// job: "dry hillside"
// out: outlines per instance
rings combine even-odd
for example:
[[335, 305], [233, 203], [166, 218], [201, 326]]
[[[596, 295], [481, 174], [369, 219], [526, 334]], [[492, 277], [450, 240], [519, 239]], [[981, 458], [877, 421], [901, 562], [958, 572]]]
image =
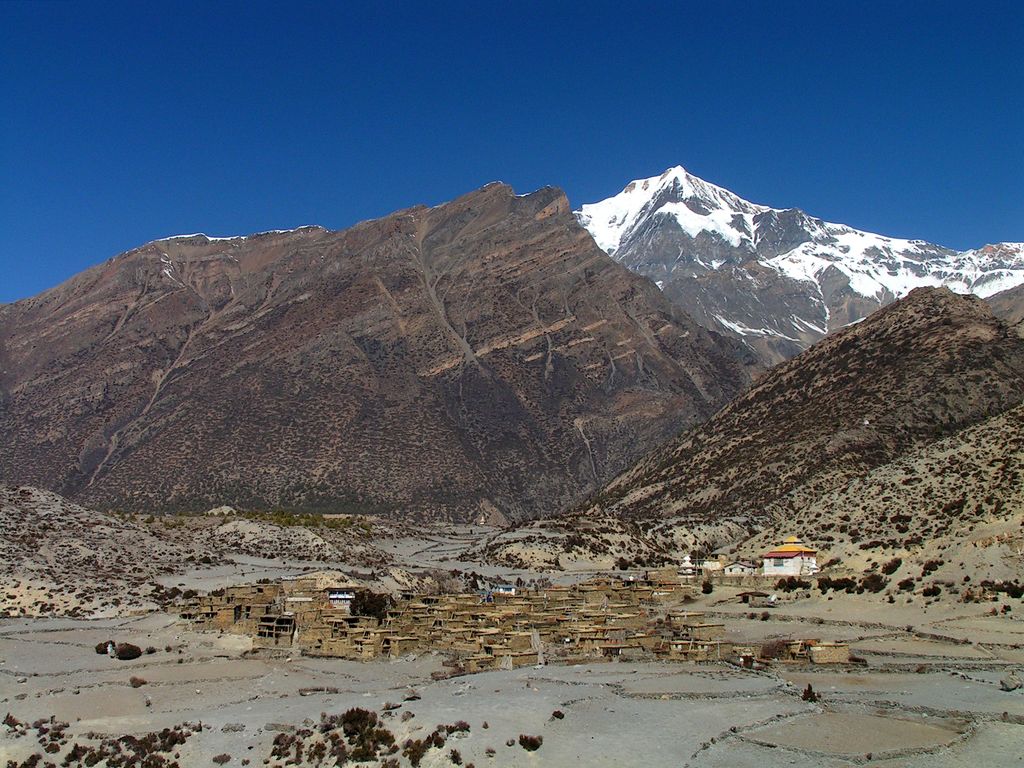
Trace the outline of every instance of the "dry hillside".
[[[921, 289], [770, 371], [756, 386], [711, 418], [623, 474], [586, 505], [573, 513], [495, 537], [487, 546], [488, 557], [503, 562], [527, 561], [568, 567], [585, 562], [606, 565], [620, 558], [649, 562], [731, 544], [738, 554], [755, 556], [781, 536], [797, 532], [856, 568], [868, 568], [899, 553], [927, 553], [932, 542], [987, 523], [1012, 529], [1020, 515], [1021, 405], [1024, 395], [1024, 342], [981, 301], [939, 289]], [[993, 561], [992, 577], [1006, 568]]]
[[328, 528], [322, 521], [312, 528], [305, 526], [302, 518], [292, 519], [293, 525], [281, 526], [262, 516], [251, 519], [235, 516], [156, 517], [112, 514], [87, 509], [50, 492], [24, 486], [0, 486], [0, 592], [3, 596], [2, 613], [37, 615], [84, 615], [111, 614], [137, 608], [153, 607], [161, 598], [153, 580], [161, 576], [226, 564], [238, 556], [291, 561], [324, 561], [379, 567], [388, 560], [368, 542], [367, 520]]
[[429, 518], [516, 518], [553, 513], [587, 495], [650, 449], [711, 414], [747, 386], [756, 363], [738, 344], [703, 330], [666, 300], [654, 285], [610, 260], [575, 221], [563, 192], [549, 188], [519, 197], [506, 185], [495, 184], [435, 208], [417, 207], [337, 233], [314, 227], [242, 238], [212, 239], [199, 235], [159, 240], [110, 260], [37, 297], [0, 307], [0, 450], [0, 479], [48, 488], [98, 509], [200, 511], [224, 503], [247, 509], [325, 510]]
[[654, 520], [669, 518], [698, 522], [725, 519], [758, 521], [770, 506], [782, 512], [800, 509], [828, 491], [931, 442], [1010, 409], [1024, 399], [1024, 343], [977, 298], [956, 295], [946, 289], [920, 289], [856, 325], [827, 338], [800, 356], [772, 370], [753, 388], [709, 420], [613, 481], [597, 499], [599, 505], [627, 518]]
[[[742, 553], [754, 555], [767, 549], [786, 533], [799, 532], [826, 552], [825, 561], [838, 560], [846, 568], [858, 572], [885, 568], [885, 575], [894, 586], [908, 577], [931, 587], [938, 581], [955, 593], [984, 581], [1015, 581], [1024, 576], [1024, 404], [913, 451], [794, 509], [788, 504], [766, 510], [770, 521], [765, 531], [739, 547]], [[914, 587], [904, 582], [905, 592]]]

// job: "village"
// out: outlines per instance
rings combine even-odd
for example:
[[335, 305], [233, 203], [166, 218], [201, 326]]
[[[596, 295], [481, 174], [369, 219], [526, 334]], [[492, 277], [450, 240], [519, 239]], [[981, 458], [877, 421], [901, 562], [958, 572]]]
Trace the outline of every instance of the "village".
[[[176, 608], [181, 618], [200, 630], [216, 630], [249, 637], [254, 649], [358, 660], [398, 657], [428, 651], [442, 651], [453, 673], [467, 673], [557, 663], [579, 663], [616, 660], [731, 661], [750, 667], [762, 660], [760, 648], [735, 643], [725, 636], [724, 624], [709, 620], [703, 612], [685, 610], [707, 578], [769, 584], [779, 577], [808, 575], [816, 571], [815, 551], [793, 536], [764, 557], [763, 574], [752, 572], [750, 563], [710, 561], [695, 564], [687, 557], [680, 567], [667, 567], [621, 578], [602, 576], [575, 584], [525, 588], [505, 584], [476, 592], [445, 594], [403, 593], [393, 600], [355, 583], [342, 583], [331, 573], [317, 573], [271, 582], [226, 587], [184, 602]], [[800, 637], [784, 645], [782, 659], [820, 663], [849, 663], [851, 653], [845, 644]], [[752, 607], [772, 607], [776, 597], [753, 588], [736, 597]]]
[[431, 768], [457, 764], [512, 768], [542, 760], [544, 764], [630, 765], [673, 766], [756, 766], [779, 754], [803, 768], [849, 765], [848, 758], [894, 756], [907, 765], [951, 768], [976, 748], [998, 765], [1017, 755], [1024, 711], [1015, 673], [1022, 657], [1021, 622], [998, 605], [953, 601], [905, 603], [898, 611], [879, 593], [821, 588], [848, 571], [794, 537], [742, 552], [695, 553], [673, 565], [560, 572], [494, 567], [458, 557], [475, 543], [468, 528], [390, 542], [398, 565], [369, 570], [357, 563], [238, 556], [232, 563], [201, 563], [162, 578], [163, 610], [127, 611], [105, 618], [49, 621], [8, 618], [0, 623], [0, 701], [11, 713], [0, 735], [0, 755], [24, 761], [45, 748], [94, 758], [117, 748], [122, 733], [181, 734], [166, 757], [180, 765], [292, 765], [344, 735], [339, 718], [362, 717], [393, 738], [397, 753], [378, 754], [377, 765]]

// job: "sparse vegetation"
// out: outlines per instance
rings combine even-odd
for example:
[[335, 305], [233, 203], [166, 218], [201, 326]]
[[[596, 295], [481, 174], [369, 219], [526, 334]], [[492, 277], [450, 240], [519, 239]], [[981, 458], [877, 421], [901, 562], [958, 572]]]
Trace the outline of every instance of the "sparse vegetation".
[[787, 593], [796, 590], [803, 590], [811, 588], [811, 583], [802, 579], [792, 576], [784, 578], [780, 578], [776, 584], [776, 589]]

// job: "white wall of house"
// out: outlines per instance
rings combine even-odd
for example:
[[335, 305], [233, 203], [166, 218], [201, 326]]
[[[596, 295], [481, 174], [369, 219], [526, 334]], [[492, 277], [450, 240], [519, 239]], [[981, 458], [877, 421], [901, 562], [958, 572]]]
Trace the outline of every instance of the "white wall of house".
[[789, 558], [765, 558], [763, 565], [763, 575], [768, 576], [804, 576], [813, 574], [817, 571], [816, 556], [798, 556]]

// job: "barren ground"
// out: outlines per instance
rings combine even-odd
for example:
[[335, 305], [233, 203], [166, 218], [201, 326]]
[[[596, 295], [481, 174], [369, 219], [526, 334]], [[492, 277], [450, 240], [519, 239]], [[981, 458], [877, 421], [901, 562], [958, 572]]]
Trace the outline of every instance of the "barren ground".
[[[434, 653], [369, 663], [300, 657], [251, 655], [248, 639], [226, 634], [195, 632], [163, 612], [97, 619], [13, 618], [0, 621], [0, 708], [27, 724], [52, 716], [68, 723], [67, 744], [52, 759], [57, 765], [74, 743], [150, 732], [188, 722], [193, 733], [177, 750], [181, 766], [213, 765], [213, 756], [230, 755], [229, 765], [265, 765], [278, 734], [318, 723], [322, 713], [338, 714], [356, 706], [377, 712], [400, 743], [430, 734], [437, 725], [465, 720], [471, 728], [423, 757], [424, 768], [451, 765], [451, 748], [475, 766], [763, 766], [767, 761], [799, 766], [844, 766], [866, 762], [896, 766], [1017, 765], [1024, 731], [1024, 691], [1002, 692], [999, 680], [1024, 665], [1024, 623], [1009, 613], [989, 616], [990, 605], [943, 602], [889, 605], [872, 596], [789, 596], [763, 620], [734, 599], [739, 588], [719, 587], [687, 608], [703, 610], [725, 624], [729, 639], [754, 644], [776, 637], [811, 637], [848, 641], [867, 666], [816, 667], [779, 664], [753, 672], [726, 664], [604, 663], [497, 671], [435, 680], [443, 659]], [[463, 568], [510, 580], [554, 575], [487, 567], [459, 556], [487, 530], [465, 528], [446, 535], [394, 537], [380, 546], [397, 566]], [[160, 578], [164, 585], [208, 589], [240, 581], [298, 573], [319, 563], [260, 560], [251, 556]], [[0, 726], [0, 757], [18, 763], [41, 750], [37, 731]], [[119, 661], [94, 653], [94, 646], [110, 638], [156, 649], [134, 661]], [[543, 736], [541, 748], [528, 753], [518, 743], [519, 734]], [[801, 692], [809, 683], [822, 700], [803, 702]], [[137, 688], [128, 683], [133, 675], [146, 681]]]

